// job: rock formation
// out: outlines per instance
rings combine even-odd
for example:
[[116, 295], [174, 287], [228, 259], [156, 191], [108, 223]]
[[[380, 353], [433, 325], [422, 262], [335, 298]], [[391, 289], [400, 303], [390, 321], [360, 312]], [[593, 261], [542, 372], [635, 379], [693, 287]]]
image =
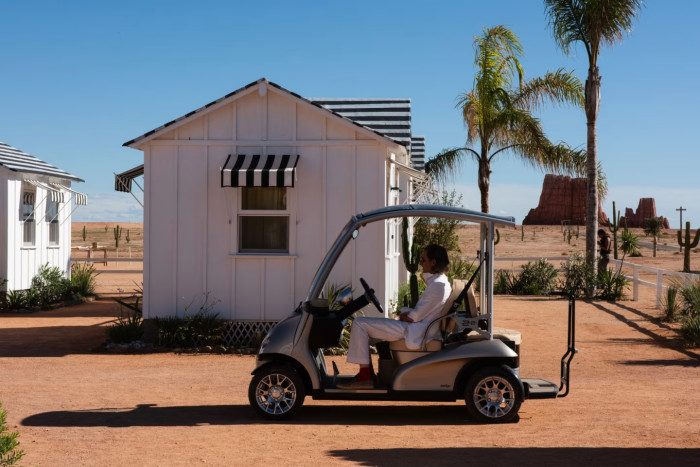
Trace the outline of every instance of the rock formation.
[[[626, 226], [630, 228], [643, 228], [645, 220], [652, 217], [657, 217], [654, 198], [641, 198], [638, 205], [636, 212], [630, 208], [626, 208], [624, 216], [621, 216], [619, 224], [622, 226]], [[668, 229], [670, 227], [668, 219], [662, 216], [659, 218], [661, 218], [664, 228]]]
[[[586, 197], [586, 178], [572, 178], [568, 176], [560, 175], [546, 174], [543, 183], [543, 187], [538, 206], [530, 211], [523, 221], [523, 225], [561, 225], [562, 221], [567, 221], [571, 224], [585, 225]], [[601, 226], [610, 222], [598, 203], [598, 221]]]

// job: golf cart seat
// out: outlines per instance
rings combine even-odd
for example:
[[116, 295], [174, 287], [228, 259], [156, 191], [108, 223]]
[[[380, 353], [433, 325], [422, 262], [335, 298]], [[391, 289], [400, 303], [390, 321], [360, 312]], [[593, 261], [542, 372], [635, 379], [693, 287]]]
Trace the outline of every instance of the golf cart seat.
[[[443, 338], [456, 326], [451, 317], [448, 317], [454, 302], [459, 296], [466, 285], [466, 281], [454, 279], [451, 284], [452, 291], [449, 297], [443, 306], [440, 315], [444, 319], [439, 322], [441, 332], [439, 336], [431, 336], [424, 341], [420, 349], [410, 349], [407, 347], [404, 339], [389, 342], [389, 348], [394, 358], [399, 365], [403, 364], [422, 356], [429, 352], [433, 352], [441, 350], [443, 346]], [[439, 323], [433, 323], [434, 326]]]

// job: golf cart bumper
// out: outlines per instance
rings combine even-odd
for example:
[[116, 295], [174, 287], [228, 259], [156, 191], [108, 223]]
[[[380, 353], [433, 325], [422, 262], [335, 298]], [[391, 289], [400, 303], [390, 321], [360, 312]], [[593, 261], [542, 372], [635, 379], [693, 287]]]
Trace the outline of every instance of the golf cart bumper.
[[559, 389], [558, 385], [548, 380], [537, 378], [522, 378], [521, 380], [524, 390], [524, 399], [549, 399], [556, 398], [559, 393]]

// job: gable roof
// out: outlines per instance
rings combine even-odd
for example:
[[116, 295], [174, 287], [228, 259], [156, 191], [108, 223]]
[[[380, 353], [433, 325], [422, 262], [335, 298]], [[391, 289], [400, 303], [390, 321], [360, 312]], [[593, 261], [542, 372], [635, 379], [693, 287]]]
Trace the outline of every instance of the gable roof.
[[15, 172], [36, 174], [60, 178], [74, 181], [85, 182], [76, 176], [64, 171], [41, 160], [3, 142], [0, 142], [0, 166], [4, 167]]
[[[368, 101], [387, 102], [391, 101], [402, 102], [408, 102], [408, 136], [402, 136], [399, 140], [376, 129], [381, 128], [380, 121], [376, 121], [377, 128], [364, 124], [372, 120], [356, 120], [345, 114], [349, 114], [352, 112], [342, 112], [342, 110], [336, 110], [331, 106], [322, 105], [314, 100], [305, 98], [275, 83], [269, 81], [265, 78], [260, 79], [245, 86], [184, 115], [131, 140], [124, 143], [123, 146], [129, 147], [150, 137], [163, 131], [174, 124], [190, 118], [205, 111], [213, 106], [229, 99], [256, 85], [264, 84], [269, 85], [318, 108], [326, 112], [329, 112], [336, 116], [365, 130], [368, 130], [380, 137], [388, 139], [393, 142], [406, 147], [410, 150], [410, 99], [383, 99], [379, 100], [365, 99], [355, 99], [355, 101]], [[350, 101], [350, 99], [337, 99], [337, 101]], [[405, 132], [394, 133], [403, 135]], [[327, 99], [323, 101], [331, 101], [331, 99]], [[384, 128], [384, 130], [389, 130], [389, 128]]]

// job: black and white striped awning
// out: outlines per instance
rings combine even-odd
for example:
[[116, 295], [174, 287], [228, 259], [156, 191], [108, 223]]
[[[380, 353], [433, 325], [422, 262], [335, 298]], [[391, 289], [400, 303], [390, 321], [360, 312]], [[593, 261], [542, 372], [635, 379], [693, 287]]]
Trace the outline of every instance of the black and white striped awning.
[[[24, 179], [24, 181], [34, 186], [45, 190], [50, 201], [60, 203], [64, 203], [65, 199], [63, 191], [54, 187], [38, 181], [30, 179]], [[32, 204], [26, 202], [23, 204]]]
[[144, 166], [143, 164], [139, 166], [121, 173], [115, 175], [115, 191], [125, 192], [130, 193], [132, 190], [132, 180], [140, 176], [144, 175]]
[[235, 156], [229, 155], [224, 166], [221, 170], [221, 187], [295, 187], [296, 171], [299, 155], [241, 155]]
[[77, 191], [67, 186], [61, 184], [55, 183], [48, 184], [55, 189], [60, 191], [62, 193], [64, 190], [74, 195], [74, 200], [76, 205], [87, 206], [87, 195], [83, 193]]

